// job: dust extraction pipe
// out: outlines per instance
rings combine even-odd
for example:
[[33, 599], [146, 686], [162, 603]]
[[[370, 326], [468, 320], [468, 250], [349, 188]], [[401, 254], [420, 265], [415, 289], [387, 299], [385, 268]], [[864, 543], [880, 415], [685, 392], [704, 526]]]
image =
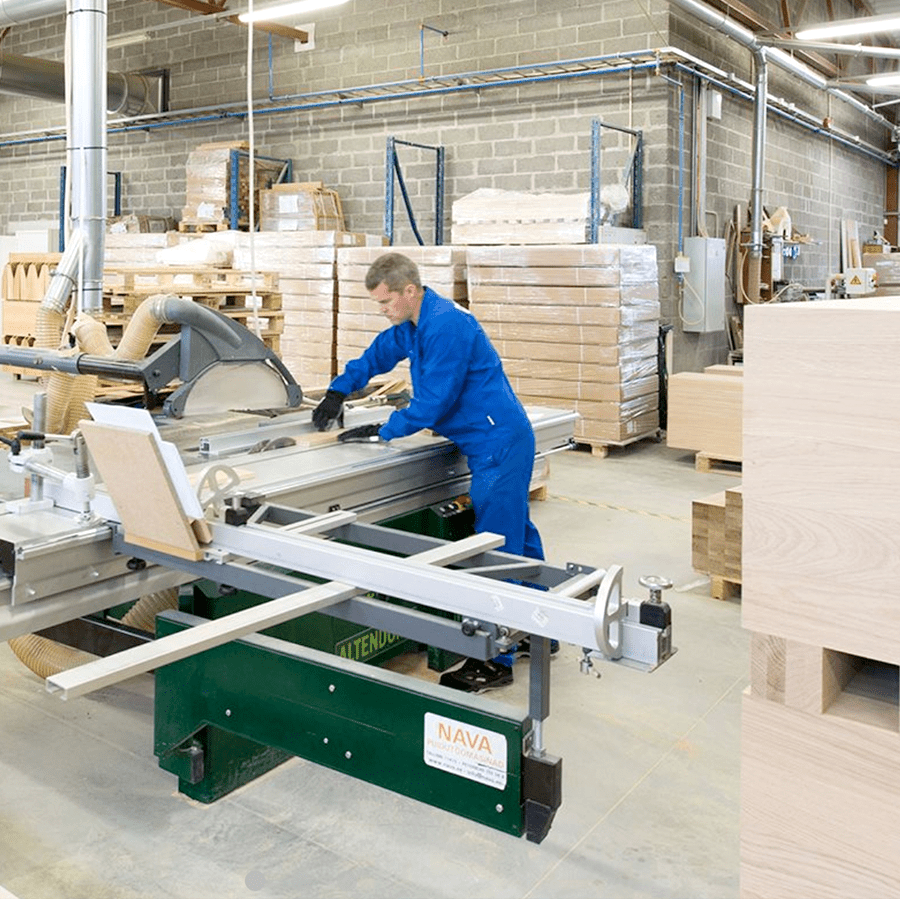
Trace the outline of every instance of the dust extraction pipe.
[[68, 40], [70, 73], [78, 72], [78, 86], [70, 85], [71, 105], [67, 141], [71, 164], [71, 204], [73, 229], [83, 234], [84, 246], [81, 306], [84, 311], [102, 310], [102, 274], [105, 236], [107, 148], [106, 129], [107, 59], [107, 0], [0, 0], [0, 25], [21, 24], [65, 11], [68, 15]]
[[[60, 62], [12, 54], [0, 50], [0, 92], [65, 103], [65, 65]], [[129, 73], [107, 73], [106, 110], [113, 115], [134, 116], [147, 111], [151, 89], [148, 79], [141, 75]]]

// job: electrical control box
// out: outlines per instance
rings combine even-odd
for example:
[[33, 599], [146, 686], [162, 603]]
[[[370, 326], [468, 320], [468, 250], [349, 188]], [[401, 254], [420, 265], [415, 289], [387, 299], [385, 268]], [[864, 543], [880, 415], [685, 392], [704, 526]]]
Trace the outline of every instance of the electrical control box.
[[707, 333], [725, 330], [725, 268], [726, 246], [724, 238], [687, 237], [684, 242], [684, 254], [689, 260], [689, 270], [683, 275], [682, 327], [685, 332]]

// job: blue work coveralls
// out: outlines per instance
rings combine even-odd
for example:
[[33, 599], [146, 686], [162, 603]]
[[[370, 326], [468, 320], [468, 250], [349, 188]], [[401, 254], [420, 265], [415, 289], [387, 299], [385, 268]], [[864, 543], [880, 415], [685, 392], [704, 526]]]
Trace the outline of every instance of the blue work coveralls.
[[475, 515], [475, 530], [503, 535], [506, 541], [501, 550], [538, 559], [544, 559], [541, 537], [529, 517], [529, 487], [534, 463], [535, 443], [533, 429], [502, 368], [501, 360], [479, 323], [466, 309], [425, 287], [417, 325], [409, 321], [382, 331], [362, 356], [348, 363], [343, 373], [329, 387], [346, 395], [363, 388], [373, 376], [388, 372], [405, 357], [410, 361], [413, 397], [407, 408], [394, 411], [378, 433], [386, 442], [429, 428], [455, 443], [468, 460], [471, 477], [470, 494]]

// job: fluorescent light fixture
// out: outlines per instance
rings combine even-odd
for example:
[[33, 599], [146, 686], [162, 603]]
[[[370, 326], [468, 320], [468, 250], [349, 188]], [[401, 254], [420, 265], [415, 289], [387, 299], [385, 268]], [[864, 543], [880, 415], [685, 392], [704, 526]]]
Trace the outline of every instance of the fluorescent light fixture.
[[866, 79], [866, 85], [874, 87], [887, 87], [900, 86], [900, 71], [895, 73], [872, 76]]
[[238, 16], [240, 21], [246, 23], [271, 20], [306, 14], [319, 10], [339, 6], [349, 1], [347, 0], [296, 0], [296, 2], [279, 3], [260, 10], [256, 10], [252, 13], [243, 13]]
[[801, 30], [794, 36], [799, 40], [819, 40], [888, 32], [900, 30], [900, 14], [888, 14], [837, 21]]

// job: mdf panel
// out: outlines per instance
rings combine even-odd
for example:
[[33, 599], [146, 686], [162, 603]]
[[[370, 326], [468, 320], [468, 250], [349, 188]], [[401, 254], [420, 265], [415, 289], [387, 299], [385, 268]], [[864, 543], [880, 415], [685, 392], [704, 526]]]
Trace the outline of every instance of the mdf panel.
[[747, 308], [745, 319], [743, 517], [743, 623], [748, 629], [895, 664], [900, 662], [900, 375], [900, 298], [874, 298]]

